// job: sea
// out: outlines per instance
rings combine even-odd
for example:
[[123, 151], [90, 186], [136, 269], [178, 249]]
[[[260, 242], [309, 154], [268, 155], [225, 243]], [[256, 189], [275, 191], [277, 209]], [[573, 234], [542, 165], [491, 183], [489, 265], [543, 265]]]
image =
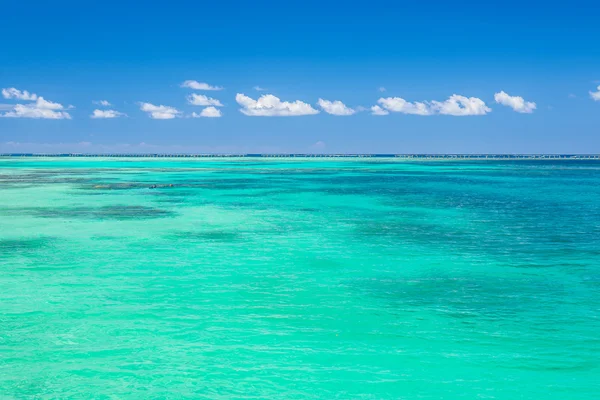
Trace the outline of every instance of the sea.
[[443, 160], [263, 158], [150, 158], [0, 157], [0, 399], [515, 399], [560, 400], [600, 398], [600, 160]]

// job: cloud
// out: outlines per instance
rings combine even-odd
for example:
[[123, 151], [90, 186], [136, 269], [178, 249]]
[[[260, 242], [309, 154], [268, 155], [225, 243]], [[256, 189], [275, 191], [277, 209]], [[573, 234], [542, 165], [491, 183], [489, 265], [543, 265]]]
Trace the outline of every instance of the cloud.
[[385, 92], [386, 90], [386, 88], [384, 87], [379, 87], [378, 90], [380, 92]]
[[90, 118], [97, 119], [108, 119], [117, 118], [122, 116], [126, 116], [126, 114], [113, 110], [103, 110], [95, 109], [92, 115], [90, 115]]
[[499, 92], [500, 93], [495, 93], [494, 98], [497, 103], [506, 106], [511, 107], [515, 111], [519, 113], [532, 113], [536, 108], [536, 103], [532, 102], [526, 102], [523, 97], [517, 96], [511, 96], [503, 91]]
[[267, 89], [261, 87], [257, 85], [258, 86], [254, 86], [253, 89], [257, 91], [266, 91]]
[[[36, 97], [36, 102], [25, 104], [16, 104], [11, 110], [0, 115], [0, 117], [13, 118], [51, 119], [72, 119], [69, 113], [65, 111], [65, 107], [61, 104], [48, 101], [41, 97]], [[35, 95], [26, 94], [30, 98]], [[17, 91], [22, 95], [23, 95], [23, 92]]]
[[211, 118], [218, 118], [222, 116], [222, 114], [220, 110], [214, 107], [211, 106], [204, 109], [199, 113], [192, 112], [192, 117], [195, 118], [206, 117]]
[[102, 106], [107, 107], [111, 106], [112, 104], [106, 100], [97, 100], [99, 101], [94, 101], [91, 103]]
[[36, 108], [42, 109], [55, 110], [62, 110], [65, 108], [60, 104], [45, 100], [45, 99], [41, 96], [37, 98], [37, 100], [35, 104]]
[[398, 97], [390, 97], [388, 98], [379, 98], [378, 103], [386, 110], [392, 112], [397, 112], [406, 114], [425, 115], [432, 115], [433, 111], [431, 105], [427, 103], [417, 102], [412, 103], [407, 101], [402, 98]]
[[371, 108], [373, 115], [385, 115], [384, 111], [395, 112], [406, 114], [426, 116], [436, 115], [467, 116], [484, 115], [492, 111], [481, 99], [473, 97], [467, 98], [467, 97], [454, 94], [446, 100], [442, 102], [437, 101], [423, 102], [409, 102], [402, 98], [396, 97], [381, 98], [377, 101], [382, 107], [375, 106]]
[[197, 90], [216, 91], [223, 90], [223, 87], [220, 87], [212, 86], [206, 83], [200, 82], [193, 80], [185, 80], [181, 85], [181, 87], [195, 89], [193, 90]]
[[141, 102], [140, 105], [140, 110], [148, 113], [149, 117], [153, 119], [172, 119], [179, 116], [181, 113], [180, 111], [173, 107], [161, 105], [157, 106], [150, 103], [145, 103]]
[[15, 88], [2, 88], [2, 94], [5, 99], [15, 99], [27, 101], [35, 101], [38, 97], [35, 93], [30, 93], [27, 91], [21, 91]]
[[355, 114], [356, 110], [348, 107], [342, 102], [337, 100], [332, 102], [333, 101], [324, 100], [320, 98], [318, 101], [318, 104], [326, 113], [338, 116], [349, 116]]
[[187, 97], [187, 99], [189, 104], [199, 106], [215, 106], [222, 107], [223, 105], [219, 100], [205, 96], [206, 95], [199, 95], [194, 93]]
[[372, 115], [381, 116], [388, 115], [389, 113], [390, 112], [386, 110], [377, 105], [371, 107], [371, 113]]
[[433, 109], [438, 113], [443, 115], [460, 116], [468, 116], [485, 115], [493, 110], [486, 106], [485, 102], [478, 98], [473, 97], [467, 98], [467, 97], [454, 94], [447, 100], [443, 102], [432, 101]]
[[319, 140], [310, 147], [313, 150], [318, 150], [316, 151], [324, 150], [326, 147], [326, 143], [322, 141]]
[[257, 101], [243, 94], [238, 93], [236, 96], [236, 100], [242, 107], [239, 111], [248, 116], [301, 116], [318, 114], [319, 112], [310, 105], [299, 100], [292, 102], [282, 101], [276, 96], [269, 94], [261, 96]]
[[599, 91], [595, 92], [590, 91], [589, 93], [592, 99], [596, 101], [600, 101], [600, 86], [598, 86], [597, 89]]

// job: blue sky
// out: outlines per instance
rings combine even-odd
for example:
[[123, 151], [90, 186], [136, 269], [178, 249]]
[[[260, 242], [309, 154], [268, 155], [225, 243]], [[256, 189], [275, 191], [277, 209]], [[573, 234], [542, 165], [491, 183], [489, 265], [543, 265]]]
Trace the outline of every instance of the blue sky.
[[[4, 2], [0, 59], [0, 88], [6, 89], [0, 101], [0, 152], [353, 152], [404, 153], [415, 152], [600, 153], [600, 93], [600, 56], [599, 3], [575, 1], [556, 6], [549, 2], [505, 1], [497, 5], [479, 1], [445, 2], [277, 2], [181, 1], [168, 3], [108, 2]], [[193, 93], [197, 104], [220, 103], [212, 107], [188, 104]], [[200, 90], [202, 82], [223, 90]], [[93, 103], [108, 100], [110, 107]], [[114, 118], [90, 118], [94, 115]]]

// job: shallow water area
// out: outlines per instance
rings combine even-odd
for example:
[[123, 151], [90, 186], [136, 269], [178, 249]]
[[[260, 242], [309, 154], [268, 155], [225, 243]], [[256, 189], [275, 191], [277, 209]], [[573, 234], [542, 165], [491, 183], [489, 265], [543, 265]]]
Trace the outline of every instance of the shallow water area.
[[516, 160], [268, 159], [23, 158], [0, 158], [0, 398], [188, 398], [591, 399], [600, 391], [600, 160]]

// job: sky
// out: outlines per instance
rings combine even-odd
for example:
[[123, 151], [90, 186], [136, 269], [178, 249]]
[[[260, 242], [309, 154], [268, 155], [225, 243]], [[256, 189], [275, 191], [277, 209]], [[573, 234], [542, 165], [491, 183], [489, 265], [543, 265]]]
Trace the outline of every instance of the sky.
[[122, 0], [47, 2], [0, 2], [2, 42], [0, 50], [0, 153], [56, 152], [99, 153], [600, 153], [600, 2], [574, 0], [569, 2], [512, 1], [410, 2], [397, 1], [353, 2], [305, 0], [301, 2], [184, 1], [143, 3]]

